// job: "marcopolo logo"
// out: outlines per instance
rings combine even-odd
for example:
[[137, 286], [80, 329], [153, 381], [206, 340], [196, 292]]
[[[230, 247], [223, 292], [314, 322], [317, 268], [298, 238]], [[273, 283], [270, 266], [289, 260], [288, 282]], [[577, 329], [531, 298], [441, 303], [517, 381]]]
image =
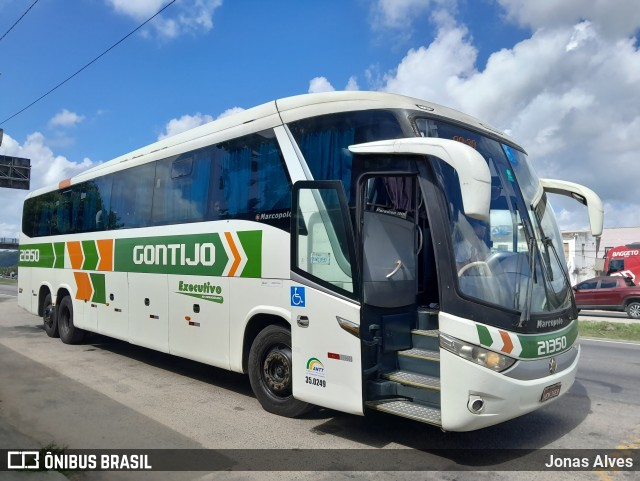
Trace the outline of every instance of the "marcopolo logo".
[[222, 304], [224, 300], [222, 294], [222, 287], [217, 285], [213, 285], [209, 282], [195, 284], [179, 281], [177, 293], [208, 301]]

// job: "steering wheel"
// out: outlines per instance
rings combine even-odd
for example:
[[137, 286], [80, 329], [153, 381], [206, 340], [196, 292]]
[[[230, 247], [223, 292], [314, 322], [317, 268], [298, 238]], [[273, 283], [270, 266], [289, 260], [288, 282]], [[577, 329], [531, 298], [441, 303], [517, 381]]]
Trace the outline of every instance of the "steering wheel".
[[483, 261], [474, 261], [465, 265], [458, 270], [458, 276], [461, 277], [465, 272], [474, 267], [481, 268], [484, 272], [486, 277], [492, 277], [493, 273], [487, 262]]

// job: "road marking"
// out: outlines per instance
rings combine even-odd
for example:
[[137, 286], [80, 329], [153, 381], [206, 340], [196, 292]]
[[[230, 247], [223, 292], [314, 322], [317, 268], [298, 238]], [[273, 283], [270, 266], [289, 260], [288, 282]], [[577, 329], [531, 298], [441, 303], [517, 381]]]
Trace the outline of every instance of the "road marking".
[[603, 339], [580, 337], [580, 340], [583, 341], [601, 342], [608, 343], [615, 343], [619, 344], [632, 345], [636, 346], [640, 345], [640, 342], [636, 341], [622, 341]]
[[[628, 434], [628, 436], [619, 443], [615, 448], [616, 450], [620, 450], [616, 457], [631, 457], [633, 453], [633, 450], [637, 450], [640, 446], [640, 423]], [[598, 475], [601, 481], [612, 481], [618, 476], [614, 476], [621, 471], [617, 469], [613, 469], [609, 470], [597, 470], [593, 471]]]
[[15, 298], [18, 296], [14, 295], [0, 294], [0, 296], [5, 297], [10, 297]]

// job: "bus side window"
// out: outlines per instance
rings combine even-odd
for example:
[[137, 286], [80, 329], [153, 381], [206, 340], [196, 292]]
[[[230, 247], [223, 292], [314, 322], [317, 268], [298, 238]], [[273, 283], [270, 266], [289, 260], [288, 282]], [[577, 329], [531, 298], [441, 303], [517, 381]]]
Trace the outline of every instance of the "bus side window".
[[210, 148], [205, 148], [185, 153], [179, 156], [161, 160], [157, 162], [153, 195], [152, 224], [160, 224], [203, 221], [205, 216], [211, 161]]
[[273, 131], [268, 130], [219, 145], [214, 148], [211, 172], [209, 203], [209, 219], [231, 218], [259, 220], [288, 229], [289, 218], [285, 216], [272, 221], [267, 215], [266, 219], [263, 214], [291, 209], [291, 183], [284, 167], [284, 161]]
[[114, 175], [113, 181], [111, 209], [115, 217], [113, 225], [109, 225], [111, 229], [142, 227], [150, 225], [156, 162], [152, 162], [121, 171]]

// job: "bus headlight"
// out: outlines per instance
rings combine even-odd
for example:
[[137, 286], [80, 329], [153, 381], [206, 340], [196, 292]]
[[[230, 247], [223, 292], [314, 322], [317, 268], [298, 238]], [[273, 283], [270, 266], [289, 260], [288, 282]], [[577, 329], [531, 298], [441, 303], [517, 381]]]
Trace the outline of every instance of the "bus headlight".
[[516, 359], [511, 358], [502, 354], [477, 346], [447, 335], [440, 332], [440, 347], [449, 351], [465, 359], [497, 372], [500, 372], [509, 368], [516, 362]]

